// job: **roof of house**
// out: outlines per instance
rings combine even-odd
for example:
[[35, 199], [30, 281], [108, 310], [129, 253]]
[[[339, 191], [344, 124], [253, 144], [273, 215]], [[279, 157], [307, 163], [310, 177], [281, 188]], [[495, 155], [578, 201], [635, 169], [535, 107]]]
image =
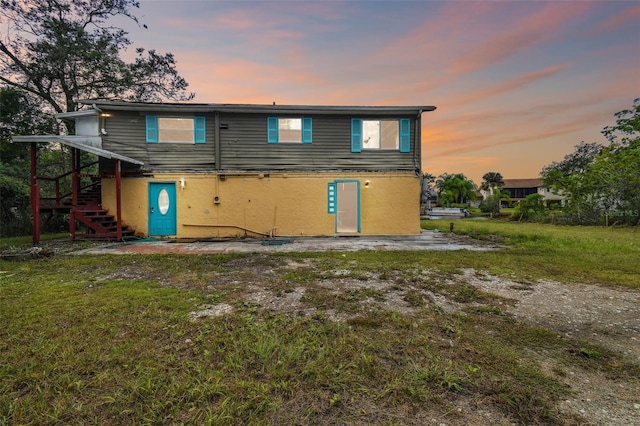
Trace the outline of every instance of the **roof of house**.
[[436, 106], [331, 106], [309, 105], [278, 105], [274, 102], [273, 104], [219, 104], [209, 103], [205, 104], [193, 103], [152, 103], [103, 100], [79, 100], [78, 102], [99, 109], [158, 112], [179, 110], [185, 112], [231, 112], [254, 113], [274, 113], [278, 114], [312, 112], [316, 114], [351, 114], [355, 113], [371, 115], [406, 114], [419, 115], [423, 112], [434, 111]]
[[544, 186], [543, 180], [539, 178], [533, 178], [529, 179], [503, 179], [504, 183], [503, 187], [504, 189], [515, 188], [535, 188]]

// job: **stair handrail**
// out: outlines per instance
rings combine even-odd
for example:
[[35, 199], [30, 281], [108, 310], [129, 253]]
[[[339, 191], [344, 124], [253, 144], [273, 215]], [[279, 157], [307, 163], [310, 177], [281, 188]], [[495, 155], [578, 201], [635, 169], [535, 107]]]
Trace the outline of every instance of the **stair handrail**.
[[[95, 179], [101, 176], [98, 174], [74, 173], [72, 170], [54, 177], [40, 176], [36, 176], [36, 181], [46, 181], [55, 182], [55, 197], [45, 197], [41, 196], [39, 197], [40, 203], [50, 201], [54, 201], [53, 207], [59, 207], [63, 206], [63, 201], [72, 197], [73, 191], [61, 195], [60, 183], [63, 178], [70, 176], [81, 178], [85, 177], [89, 177], [93, 180], [90, 184], [80, 187], [79, 190], [81, 191], [91, 187], [99, 185], [100, 181]], [[95, 161], [79, 167], [82, 170], [95, 165], [99, 163], [99, 161]]]

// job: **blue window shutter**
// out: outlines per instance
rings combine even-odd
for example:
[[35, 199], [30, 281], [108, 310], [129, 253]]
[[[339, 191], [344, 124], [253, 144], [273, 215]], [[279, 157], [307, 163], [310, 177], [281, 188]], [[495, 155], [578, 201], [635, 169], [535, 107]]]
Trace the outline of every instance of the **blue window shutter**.
[[407, 153], [411, 151], [410, 132], [410, 119], [400, 119], [400, 139], [399, 144], [400, 152]]
[[151, 143], [158, 143], [158, 121], [157, 116], [146, 116], [146, 142]]
[[206, 143], [206, 118], [203, 116], [195, 116], [194, 119], [194, 142], [197, 144]]
[[310, 117], [303, 117], [302, 120], [302, 143], [312, 143], [312, 118]]
[[362, 152], [362, 119], [357, 119], [352, 119], [351, 132], [351, 152]]
[[278, 143], [278, 118], [276, 117], [269, 117], [267, 118], [268, 126], [268, 143]]

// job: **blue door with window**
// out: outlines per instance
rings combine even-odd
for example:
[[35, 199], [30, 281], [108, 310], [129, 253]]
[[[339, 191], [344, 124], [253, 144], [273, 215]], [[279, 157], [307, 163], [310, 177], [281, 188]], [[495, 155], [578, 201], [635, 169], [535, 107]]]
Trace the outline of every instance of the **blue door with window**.
[[176, 187], [175, 183], [149, 183], [149, 236], [167, 236], [176, 235], [176, 210]]

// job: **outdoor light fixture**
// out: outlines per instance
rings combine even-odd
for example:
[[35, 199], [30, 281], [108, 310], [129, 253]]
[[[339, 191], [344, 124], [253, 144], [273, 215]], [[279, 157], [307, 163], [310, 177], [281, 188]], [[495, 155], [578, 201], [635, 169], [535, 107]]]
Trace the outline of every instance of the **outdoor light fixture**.
[[106, 136], [108, 133], [106, 129], [106, 118], [111, 117], [111, 113], [106, 113], [102, 112], [99, 114], [100, 120], [100, 132], [101, 134]]

